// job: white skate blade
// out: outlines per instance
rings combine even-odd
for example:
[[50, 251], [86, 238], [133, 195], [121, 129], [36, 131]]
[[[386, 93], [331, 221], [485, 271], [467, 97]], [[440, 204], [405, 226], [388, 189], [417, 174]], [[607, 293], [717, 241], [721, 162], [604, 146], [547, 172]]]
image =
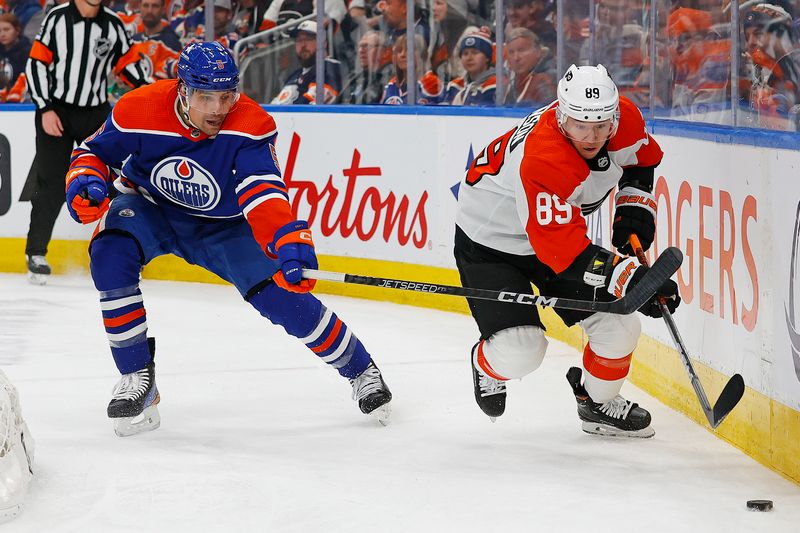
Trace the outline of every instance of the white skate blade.
[[391, 409], [391, 403], [386, 403], [369, 413], [369, 415], [375, 417], [382, 426], [386, 426], [390, 423]]
[[160, 427], [160, 415], [156, 404], [145, 408], [141, 414], [135, 417], [119, 418], [113, 419], [114, 429], [117, 436], [122, 437], [126, 437], [131, 436], [148, 431], [154, 430]]
[[590, 422], [584, 421], [582, 424], [582, 430], [589, 434], [618, 438], [650, 438], [654, 436], [655, 432], [651, 426], [635, 431], [628, 431], [622, 430], [613, 426], [595, 422]]
[[44, 285], [48, 282], [49, 275], [45, 274], [37, 274], [32, 272], [28, 272], [28, 283], [35, 285]]

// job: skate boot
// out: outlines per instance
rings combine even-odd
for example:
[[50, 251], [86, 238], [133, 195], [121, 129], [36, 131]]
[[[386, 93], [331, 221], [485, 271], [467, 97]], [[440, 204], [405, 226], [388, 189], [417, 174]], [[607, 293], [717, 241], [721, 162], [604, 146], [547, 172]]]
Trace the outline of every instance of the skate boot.
[[45, 285], [47, 282], [51, 273], [51, 268], [47, 262], [45, 256], [41, 255], [26, 255], [27, 261], [28, 279], [30, 283], [37, 285]]
[[[112, 392], [112, 399], [109, 404], [107, 410], [108, 417], [113, 420], [115, 433], [121, 437], [131, 436], [143, 432], [157, 429], [160, 425], [160, 417], [157, 406], [160, 400], [160, 396], [156, 386], [155, 379], [154, 363], [152, 359], [145, 368], [127, 374], [123, 374]], [[152, 358], [155, 354], [155, 338], [148, 338], [148, 344]]]
[[582, 370], [573, 366], [567, 373], [567, 379], [572, 387], [576, 398], [579, 417], [582, 421], [582, 428], [585, 433], [616, 437], [648, 438], [653, 436], [655, 432], [650, 425], [651, 417], [649, 412], [635, 403], [628, 401], [620, 395], [602, 404], [592, 401], [581, 382]]
[[385, 426], [388, 424], [391, 412], [391, 407], [390, 402], [392, 398], [392, 394], [383, 379], [380, 371], [371, 359], [366, 369], [357, 377], [349, 380], [353, 390], [353, 399], [357, 401], [360, 409], [365, 414], [369, 414], [375, 416], [381, 424]]
[[475, 399], [480, 408], [490, 419], [493, 422], [504, 413], [507, 393], [505, 381], [497, 380], [486, 374], [479, 367], [477, 361], [477, 350], [480, 343], [478, 343], [472, 348], [471, 364], [473, 379]]

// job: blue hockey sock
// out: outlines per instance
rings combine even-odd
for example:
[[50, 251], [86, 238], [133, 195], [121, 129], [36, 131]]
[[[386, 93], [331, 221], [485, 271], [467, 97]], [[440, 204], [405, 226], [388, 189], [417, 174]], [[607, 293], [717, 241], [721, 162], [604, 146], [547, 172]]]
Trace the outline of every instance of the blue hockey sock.
[[324, 362], [337, 370], [343, 377], [354, 378], [363, 372], [372, 358], [361, 342], [345, 323], [315, 297], [308, 293], [294, 293], [281, 289], [274, 284], [270, 284], [251, 297], [249, 301], [260, 313], [274, 323], [283, 327], [291, 335], [298, 338]]
[[91, 258], [91, 272], [96, 287], [100, 294], [100, 302], [104, 325], [116, 366], [124, 374], [143, 369], [152, 359], [147, 343], [147, 328], [146, 313], [138, 284], [141, 267], [141, 258], [138, 246], [132, 238], [121, 234], [111, 233], [96, 238], [92, 243], [90, 252]]

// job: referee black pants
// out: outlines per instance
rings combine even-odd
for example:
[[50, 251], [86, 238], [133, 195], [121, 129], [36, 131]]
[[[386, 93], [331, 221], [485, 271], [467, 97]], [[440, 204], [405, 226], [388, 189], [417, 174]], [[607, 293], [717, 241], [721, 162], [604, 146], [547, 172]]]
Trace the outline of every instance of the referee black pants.
[[35, 118], [36, 136], [36, 153], [35, 160], [36, 188], [31, 200], [32, 206], [30, 225], [27, 237], [26, 255], [46, 255], [55, 222], [65, 201], [65, 179], [69, 166], [70, 156], [75, 144], [79, 144], [101, 126], [109, 114], [110, 107], [107, 103], [92, 107], [82, 107], [56, 102], [53, 108], [58, 115], [64, 130], [61, 137], [55, 137], [48, 134], [42, 129], [42, 113], [37, 109]]

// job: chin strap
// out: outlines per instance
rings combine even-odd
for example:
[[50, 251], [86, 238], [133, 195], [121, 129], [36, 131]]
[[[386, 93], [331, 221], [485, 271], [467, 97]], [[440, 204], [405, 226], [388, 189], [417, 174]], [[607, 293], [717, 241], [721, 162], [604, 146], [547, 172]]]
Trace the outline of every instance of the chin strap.
[[190, 127], [199, 132], [203, 132], [191, 119], [189, 112], [189, 108], [188, 99], [186, 95], [182, 92], [182, 89], [185, 90], [185, 86], [181, 85], [178, 89], [178, 102], [179, 100], [178, 110], [182, 118]]

